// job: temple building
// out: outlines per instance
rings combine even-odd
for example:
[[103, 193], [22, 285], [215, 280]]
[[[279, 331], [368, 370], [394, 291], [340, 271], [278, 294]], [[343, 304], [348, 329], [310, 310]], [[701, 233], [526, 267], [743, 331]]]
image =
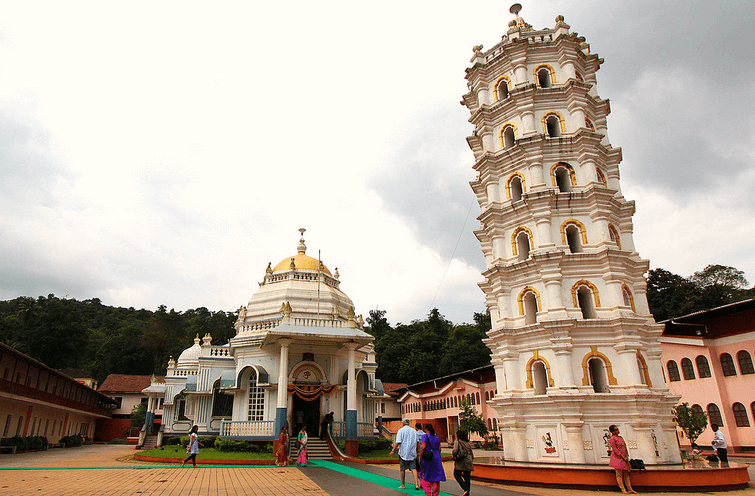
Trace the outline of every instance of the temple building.
[[480, 228], [475, 232], [487, 261], [482, 286], [493, 322], [486, 343], [491, 349], [498, 390], [489, 403], [496, 410], [506, 460], [598, 464], [608, 463], [608, 425], [618, 424], [632, 456], [648, 464], [680, 462], [680, 456], [671, 411], [679, 397], [670, 393], [664, 383], [659, 340], [664, 326], [656, 324], [648, 309], [645, 278], [648, 262], [640, 258], [632, 242], [634, 203], [623, 198], [619, 178], [620, 149], [611, 146], [606, 132], [609, 103], [598, 96], [596, 74], [603, 60], [591, 51], [584, 37], [571, 32], [562, 15], [557, 17], [553, 28], [535, 29], [518, 15], [520, 4], [512, 7], [515, 17], [502, 41], [486, 51], [477, 45], [466, 73], [469, 91], [461, 101], [470, 110], [474, 131], [467, 141], [474, 154], [477, 177], [471, 184], [481, 208]]
[[193, 425], [198, 425], [200, 433], [217, 435], [222, 438], [275, 439], [284, 425], [297, 430], [305, 424], [310, 435], [315, 435], [324, 414], [334, 412], [333, 433], [336, 438], [346, 438], [346, 453], [355, 453], [358, 437], [373, 437], [378, 391], [375, 378], [376, 365], [372, 336], [363, 331], [363, 318], [355, 314], [353, 301], [341, 290], [338, 269], [333, 272], [319, 260], [306, 254], [303, 228], [296, 254], [285, 258], [276, 265], [269, 264], [259, 288], [246, 305], [241, 307], [235, 324], [236, 334], [226, 345], [213, 345], [211, 336], [198, 337], [177, 359], [169, 361], [164, 388], [162, 434], [187, 434]]

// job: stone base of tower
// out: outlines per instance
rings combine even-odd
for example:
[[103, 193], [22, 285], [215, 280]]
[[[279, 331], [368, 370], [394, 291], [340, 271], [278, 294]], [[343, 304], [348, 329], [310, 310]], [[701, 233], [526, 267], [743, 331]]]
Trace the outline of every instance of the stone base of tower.
[[507, 392], [498, 396], [491, 402], [498, 414], [505, 460], [525, 462], [560, 463], [597, 465], [608, 464], [610, 453], [608, 448], [609, 426], [616, 423], [627, 444], [631, 458], [643, 459], [648, 465], [681, 463], [681, 458], [671, 411], [678, 398], [665, 391], [646, 388], [630, 388], [605, 394], [595, 393], [592, 387], [578, 387], [567, 390], [548, 391], [548, 395], [534, 395], [530, 392]]

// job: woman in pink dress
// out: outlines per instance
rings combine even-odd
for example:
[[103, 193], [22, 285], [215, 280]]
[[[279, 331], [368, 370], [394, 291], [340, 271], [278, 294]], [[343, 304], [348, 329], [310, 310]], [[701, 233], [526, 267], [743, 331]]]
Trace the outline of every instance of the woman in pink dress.
[[619, 434], [619, 428], [615, 425], [611, 425], [609, 428], [611, 435], [609, 442], [611, 450], [609, 465], [615, 469], [617, 482], [623, 494], [637, 494], [631, 487], [630, 476], [631, 469], [628, 452], [625, 441]]

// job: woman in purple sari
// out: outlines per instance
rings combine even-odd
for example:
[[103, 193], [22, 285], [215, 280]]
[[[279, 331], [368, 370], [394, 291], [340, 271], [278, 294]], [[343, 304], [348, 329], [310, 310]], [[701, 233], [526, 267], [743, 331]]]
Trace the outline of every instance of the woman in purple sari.
[[[424, 427], [425, 434], [420, 439], [422, 454], [420, 457], [421, 461], [420, 470], [420, 474], [421, 484], [425, 492], [425, 496], [438, 496], [440, 493], [440, 481], [446, 481], [445, 473], [442, 464], [440, 449], [440, 440], [436, 435], [432, 424], [425, 424]], [[425, 451], [431, 453], [432, 458], [430, 459], [430, 455], [424, 455]]]

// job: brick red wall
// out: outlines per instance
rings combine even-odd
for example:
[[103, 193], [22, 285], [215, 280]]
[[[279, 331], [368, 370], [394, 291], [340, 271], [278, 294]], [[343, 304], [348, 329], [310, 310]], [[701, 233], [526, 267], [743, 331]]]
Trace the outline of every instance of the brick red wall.
[[94, 437], [95, 440], [108, 442], [114, 439], [123, 438], [127, 437], [124, 431], [129, 428], [131, 424], [130, 419], [98, 419], [95, 430]]

